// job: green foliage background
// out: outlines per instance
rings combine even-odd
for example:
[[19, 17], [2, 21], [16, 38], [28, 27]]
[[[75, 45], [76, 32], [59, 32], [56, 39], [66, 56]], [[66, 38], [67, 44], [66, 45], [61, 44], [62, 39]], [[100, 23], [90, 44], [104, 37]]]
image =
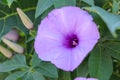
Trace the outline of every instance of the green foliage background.
[[[13, 28], [17, 29], [20, 35], [20, 39], [17, 43], [24, 47], [26, 49], [25, 50], [24, 54], [20, 54], [16, 53], [13, 50], [14, 56], [10, 59], [8, 59], [1, 54], [0, 55], [0, 80], [74, 80], [75, 77], [94, 77], [99, 79], [100, 80], [120, 80], [120, 29], [120, 1], [118, 0], [0, 0], [0, 41], [4, 35], [8, 33]], [[98, 43], [95, 47], [86, 58], [83, 62], [77, 69], [72, 72], [67, 72], [57, 69], [54, 65], [49, 62], [45, 62], [40, 60], [36, 54], [33, 47], [35, 35], [36, 34], [38, 25], [41, 21], [49, 12], [55, 8], [59, 8], [65, 6], [77, 6], [89, 12], [94, 18], [94, 20], [99, 27], [99, 32], [100, 30], [101, 37]], [[34, 24], [34, 30], [27, 30], [21, 21], [16, 11], [17, 7], [21, 8], [30, 19], [31, 19]], [[1, 41], [0, 44], [8, 49], [10, 49]]]

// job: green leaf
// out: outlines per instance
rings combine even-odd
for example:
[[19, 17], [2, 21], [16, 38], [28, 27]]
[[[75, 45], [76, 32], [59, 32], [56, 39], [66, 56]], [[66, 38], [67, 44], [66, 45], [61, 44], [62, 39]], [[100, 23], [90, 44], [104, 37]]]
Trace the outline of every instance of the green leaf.
[[2, 4], [7, 5], [7, 0], [0, 0], [1, 5]]
[[41, 19], [41, 20], [45, 18], [48, 14], [50, 12], [54, 9], [54, 6], [52, 6], [43, 13], [45, 14], [42, 14]]
[[11, 74], [7, 77], [6, 76], [5, 80], [16, 80], [21, 77], [25, 75], [26, 73], [26, 71], [17, 71], [19, 72], [15, 72]]
[[37, 6], [35, 14], [35, 18], [39, 17], [41, 14], [53, 5], [53, 1], [51, 0], [38, 0]]
[[103, 48], [98, 45], [98, 47], [97, 45], [93, 51], [92, 51], [90, 56], [89, 59], [89, 67], [90, 77], [94, 77], [99, 79], [100, 80], [109, 80], [110, 77], [113, 71], [111, 70], [113, 70], [113, 66], [111, 56], [105, 52], [104, 53], [104, 48]]
[[37, 68], [35, 68], [36, 70], [37, 71], [46, 76], [53, 78], [57, 78], [58, 76], [57, 70], [55, 66], [53, 64], [46, 62], [41, 62]]
[[31, 60], [32, 67], [35, 67], [40, 64], [41, 61], [39, 57], [38, 59], [38, 56], [35, 52]]
[[45, 78], [41, 75], [42, 74], [36, 71], [33, 72], [29, 70], [28, 71], [24, 77], [22, 77], [23, 79], [21, 80], [45, 80]]
[[32, 73], [33, 79], [34, 80], [45, 80], [45, 78], [40, 74], [42, 73], [40, 73], [36, 71], [37, 72]]
[[13, 28], [16, 28], [20, 30], [26, 34], [28, 34], [28, 31], [23, 24], [20, 19], [16, 11], [16, 8], [19, 7], [20, 7], [19, 4], [23, 7], [21, 8], [33, 22], [34, 20], [34, 15], [35, 9], [35, 5], [37, 1], [37, 0], [32, 1], [22, 0], [17, 0], [17, 2], [12, 4], [15, 4], [10, 7], [12, 8], [10, 8], [6, 5], [0, 4], [0, 40], [1, 38], [1, 37], [5, 35], [7, 33]]
[[116, 37], [117, 36], [115, 32], [115, 30], [120, 28], [120, 15], [116, 15], [108, 12], [101, 8], [96, 6], [94, 6], [90, 8], [85, 8], [88, 10], [98, 13], [99, 15], [106, 24], [108, 28], [114, 37]]
[[6, 71], [6, 73], [0, 73], [0, 80], [5, 80], [5, 78], [9, 75]]
[[76, 6], [76, 0], [54, 0], [54, 4], [55, 8], [58, 8], [66, 6]]
[[34, 80], [31, 72], [28, 72], [24, 77], [24, 79], [22, 80]]
[[107, 3], [111, 2], [109, 1], [111, 0], [94, 0], [96, 6], [98, 6], [102, 7], [106, 5], [107, 4], [109, 6]]
[[113, 5], [112, 12], [115, 13], [119, 10], [120, 7], [119, 6], [120, 3], [118, 2], [116, 1], [118, 0], [113, 0]]
[[7, 0], [8, 6], [10, 7], [15, 0]]
[[6, 72], [14, 70], [20, 68], [28, 68], [28, 66], [26, 64], [25, 56], [23, 55], [18, 54], [16, 55], [12, 58], [12, 59], [5, 62], [1, 64], [0, 65], [0, 72]]
[[59, 70], [59, 78], [57, 79], [62, 80], [71, 80], [71, 76], [70, 72], [66, 72], [66, 71]]
[[94, 4], [94, 0], [81, 0], [84, 2], [88, 4], [93, 6]]
[[46, 78], [46, 80], [57, 80], [59, 79], [53, 78]]
[[89, 62], [86, 61], [82, 62], [82, 64], [80, 64], [80, 66], [76, 69], [76, 73], [79, 78], [79, 76], [83, 77], [87, 77], [88, 73], [88, 63]]
[[112, 41], [108, 43], [106, 43], [103, 45], [101, 46], [103, 47], [108, 50], [105, 52], [111, 55], [111, 56], [119, 60], [120, 60], [120, 42], [116, 42]]
[[96, 13], [90, 12], [90, 13], [93, 17], [94, 18], [94, 22], [98, 25], [100, 33], [101, 38], [102, 38], [105, 37], [103, 38], [110, 36], [113, 38], [108, 29], [106, 25], [99, 15]]

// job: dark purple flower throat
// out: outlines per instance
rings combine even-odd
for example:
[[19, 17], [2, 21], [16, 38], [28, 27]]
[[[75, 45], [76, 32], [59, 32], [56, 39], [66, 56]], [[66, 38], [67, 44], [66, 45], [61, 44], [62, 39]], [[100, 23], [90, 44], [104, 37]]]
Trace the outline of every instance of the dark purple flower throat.
[[68, 35], [65, 37], [64, 46], [68, 48], [74, 48], [79, 44], [79, 40], [77, 36], [78, 35], [72, 34], [70, 35]]

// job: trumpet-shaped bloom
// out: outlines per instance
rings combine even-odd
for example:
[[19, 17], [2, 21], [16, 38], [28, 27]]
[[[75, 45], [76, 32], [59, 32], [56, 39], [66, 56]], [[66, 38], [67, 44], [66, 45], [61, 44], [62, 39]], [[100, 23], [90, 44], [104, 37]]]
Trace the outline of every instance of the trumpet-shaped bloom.
[[93, 21], [93, 19], [91, 15], [89, 15], [86, 11], [79, 9], [81, 8], [75, 7], [70, 6], [68, 7], [64, 7], [59, 9], [55, 9], [49, 13], [47, 17], [46, 17], [42, 20], [40, 25], [38, 26], [38, 30], [37, 35], [35, 39], [35, 44], [34, 46], [39, 58], [45, 61], [49, 61], [54, 64], [59, 68], [66, 71], [72, 71], [76, 68], [78, 67], [78, 66], [84, 59], [93, 48], [97, 42], [99, 38], [99, 34], [98, 29], [96, 25]]
[[88, 78], [80, 77], [75, 79], [76, 80], [97, 80], [99, 79], [92, 78]]

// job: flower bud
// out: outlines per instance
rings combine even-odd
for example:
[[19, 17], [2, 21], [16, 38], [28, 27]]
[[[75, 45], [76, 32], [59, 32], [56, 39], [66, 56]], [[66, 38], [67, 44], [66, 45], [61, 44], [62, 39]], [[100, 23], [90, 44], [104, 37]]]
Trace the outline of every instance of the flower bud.
[[15, 42], [18, 40], [19, 36], [18, 32], [14, 29], [13, 29], [7, 33], [4, 37], [5, 38]]
[[30, 30], [33, 29], [33, 23], [32, 22], [23, 11], [19, 8], [17, 8], [18, 15], [20, 16], [22, 22], [25, 26], [26, 28]]
[[12, 56], [12, 52], [9, 50], [0, 45], [0, 52], [5, 56], [8, 58], [11, 58]]
[[5, 38], [2, 38], [2, 41], [13, 50], [18, 53], [22, 54], [24, 52], [24, 48], [21, 46], [17, 44], [16, 43], [9, 40]]

